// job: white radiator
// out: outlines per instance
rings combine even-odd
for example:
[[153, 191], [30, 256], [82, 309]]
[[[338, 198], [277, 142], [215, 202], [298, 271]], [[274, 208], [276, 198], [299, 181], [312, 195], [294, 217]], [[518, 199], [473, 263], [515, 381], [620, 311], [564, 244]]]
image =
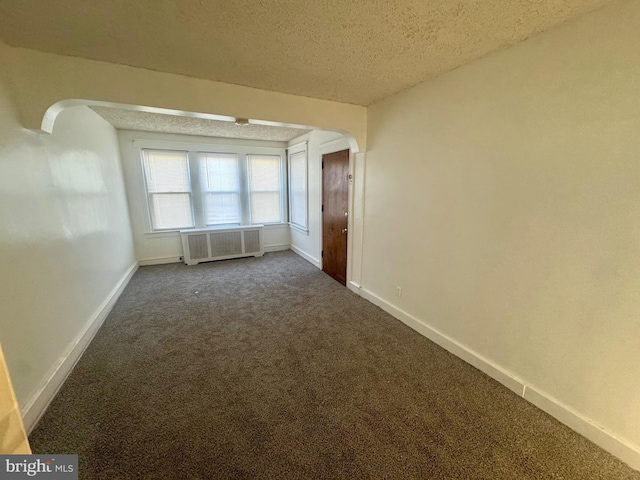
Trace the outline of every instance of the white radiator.
[[263, 225], [252, 225], [250, 226], [226, 227], [217, 227], [202, 229], [181, 230], [184, 258], [184, 262], [188, 265], [193, 265], [203, 262], [251, 256], [260, 256], [264, 255], [263, 236]]

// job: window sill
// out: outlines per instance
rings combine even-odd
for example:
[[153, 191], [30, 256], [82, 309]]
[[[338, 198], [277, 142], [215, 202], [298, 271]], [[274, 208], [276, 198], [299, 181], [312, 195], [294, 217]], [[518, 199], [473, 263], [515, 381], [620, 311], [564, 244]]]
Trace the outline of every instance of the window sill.
[[266, 224], [264, 225], [264, 229], [270, 229], [287, 228], [289, 225], [286, 223], [278, 223], [274, 224]]
[[302, 233], [308, 236], [309, 234], [309, 230], [304, 228], [290, 223], [289, 226], [292, 230]]
[[146, 232], [145, 231], [144, 236], [148, 238], [153, 238], [172, 237], [179, 236], [181, 231], [177, 230], [168, 230], [166, 231]]
[[[189, 229], [177, 229], [179, 230], [153, 231], [144, 233], [144, 236], [148, 238], [153, 238], [172, 237], [179, 236], [182, 230], [191, 230]], [[258, 225], [246, 225], [232, 224], [230, 225], [217, 225], [202, 227], [193, 227], [192, 230], [203, 229], [212, 229], [217, 227], [224, 228], [240, 228], [256, 226]], [[279, 223], [275, 224], [270, 224], [260, 225], [265, 229], [275, 229], [288, 228], [290, 225], [287, 223]]]

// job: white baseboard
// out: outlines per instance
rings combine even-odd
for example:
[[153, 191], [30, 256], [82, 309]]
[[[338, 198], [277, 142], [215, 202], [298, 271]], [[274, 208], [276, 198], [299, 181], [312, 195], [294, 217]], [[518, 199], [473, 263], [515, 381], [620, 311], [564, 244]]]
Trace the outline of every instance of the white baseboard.
[[318, 268], [321, 269], [320, 259], [315, 258], [299, 248], [293, 245], [290, 246], [290, 247], [292, 251], [293, 251], [300, 256]]
[[[159, 257], [146, 259], [137, 261], [139, 266], [146, 266], [166, 264], [173, 263], [179, 263], [183, 262], [180, 256], [171, 256], [169, 257]], [[272, 252], [288, 250], [290, 249], [290, 244], [277, 244], [275, 245], [267, 245], [263, 248], [265, 253]]]
[[470, 349], [435, 329], [413, 316], [389, 303], [361, 286], [360, 291], [361, 296], [378, 306], [437, 344], [498, 381], [517, 394], [522, 396], [524, 389], [524, 383], [516, 377]]
[[102, 303], [94, 312], [78, 335], [69, 345], [32, 396], [21, 410], [23, 421], [26, 430], [29, 434], [36, 425], [95, 335], [112, 309], [119, 297], [138, 267], [138, 262], [131, 265]]
[[628, 442], [607, 431], [590, 419], [587, 418], [550, 396], [528, 385], [525, 390], [524, 398], [562, 423], [626, 463], [631, 467], [640, 471], [640, 450], [636, 448]]
[[351, 281], [350, 280], [347, 284], [347, 288], [355, 293], [360, 294], [361, 294], [360, 289], [362, 288], [361, 287], [358, 283]]
[[172, 256], [170, 257], [164, 257], [152, 258], [138, 261], [138, 265], [141, 266], [159, 265], [161, 264], [178, 263], [183, 262], [180, 256]]
[[290, 250], [289, 249], [292, 247], [288, 244], [278, 244], [274, 245], [265, 245], [264, 247], [264, 251], [265, 253]]
[[349, 288], [437, 344], [486, 374], [517, 394], [613, 455], [619, 458], [633, 468], [640, 471], [640, 449], [599, 426], [593, 421], [576, 412], [562, 403], [523, 381], [515, 375], [444, 334], [357, 284], [351, 283]]

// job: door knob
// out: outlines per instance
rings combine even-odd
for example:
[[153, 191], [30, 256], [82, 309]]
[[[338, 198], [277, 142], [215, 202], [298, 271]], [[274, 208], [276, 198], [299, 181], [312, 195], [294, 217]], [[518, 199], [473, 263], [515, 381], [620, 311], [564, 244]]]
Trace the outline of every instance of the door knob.
[[347, 228], [343, 229], [342, 228], [342, 233], [345, 234], [347, 233]]

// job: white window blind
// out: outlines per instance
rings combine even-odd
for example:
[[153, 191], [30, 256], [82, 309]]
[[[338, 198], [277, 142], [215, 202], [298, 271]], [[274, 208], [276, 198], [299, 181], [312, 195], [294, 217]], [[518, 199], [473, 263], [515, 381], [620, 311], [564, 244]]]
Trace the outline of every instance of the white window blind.
[[273, 155], [248, 155], [249, 169], [249, 183], [251, 223], [257, 224], [282, 223], [281, 176], [281, 157]]
[[285, 150], [281, 148], [235, 145], [212, 145], [210, 150], [203, 144], [186, 144], [184, 150], [177, 142], [174, 149], [163, 149], [164, 145], [144, 141], [140, 147], [148, 202], [151, 231], [165, 231], [226, 225], [279, 224], [287, 221], [285, 179]]
[[191, 193], [191, 186], [187, 152], [182, 151], [152, 150], [143, 150], [144, 168], [152, 228], [158, 230], [189, 228], [194, 226]]
[[203, 194], [205, 225], [239, 224], [242, 222], [240, 169], [238, 155], [229, 153], [200, 153], [200, 171], [201, 187]]
[[291, 224], [305, 230], [307, 229], [307, 162], [306, 149], [295, 153], [289, 154], [289, 184], [290, 220]]

